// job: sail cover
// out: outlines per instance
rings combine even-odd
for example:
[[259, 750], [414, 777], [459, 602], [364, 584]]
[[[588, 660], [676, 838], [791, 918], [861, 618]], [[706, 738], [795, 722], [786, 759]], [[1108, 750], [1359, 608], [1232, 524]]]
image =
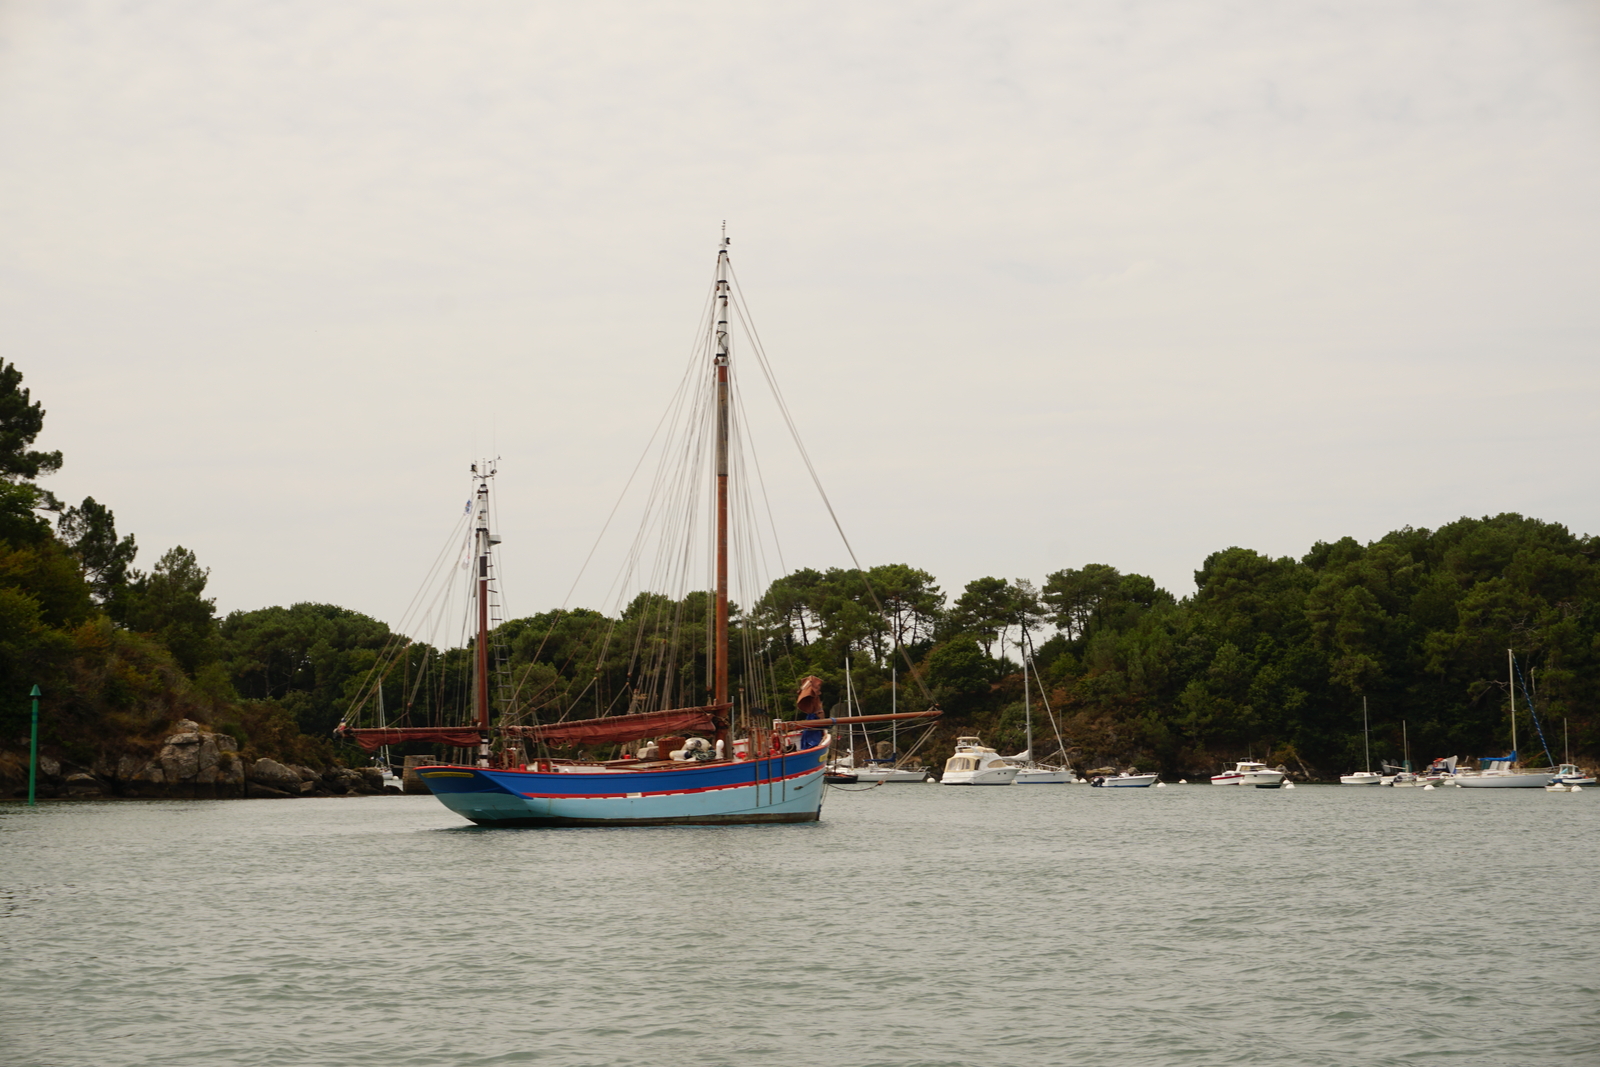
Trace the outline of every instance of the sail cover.
[[713, 732], [718, 728], [718, 719], [724, 719], [732, 705], [724, 704], [621, 715], [536, 726], [514, 726], [503, 729], [506, 736], [526, 738], [554, 745], [613, 744], [680, 733]]
[[458, 747], [476, 747], [480, 741], [479, 731], [474, 727], [459, 727], [410, 727], [341, 729], [340, 733], [350, 736], [364, 751], [373, 752], [385, 745], [395, 745], [410, 741], [426, 741]]

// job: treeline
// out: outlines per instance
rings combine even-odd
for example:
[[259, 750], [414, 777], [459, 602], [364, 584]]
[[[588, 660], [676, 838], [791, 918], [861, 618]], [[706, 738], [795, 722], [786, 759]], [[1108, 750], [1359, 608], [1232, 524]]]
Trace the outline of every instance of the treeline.
[[[927, 571], [899, 563], [858, 571], [801, 569], [774, 582], [757, 603], [737, 609], [733, 677], [750, 680], [739, 698], [762, 714], [787, 715], [794, 685], [808, 673], [824, 677], [828, 703], [841, 702], [847, 660], [859, 705], [870, 713], [936, 701], [947, 713], [924, 757], [941, 758], [950, 737], [972, 731], [1008, 751], [1022, 748], [1022, 660], [1031, 658], [1075, 765], [1117, 764], [1192, 776], [1248, 754], [1326, 777], [1360, 765], [1362, 697], [1372, 710], [1374, 757], [1401, 758], [1403, 722], [1413, 758], [1501, 753], [1507, 744], [1505, 649], [1516, 649], [1557, 759], [1565, 724], [1576, 756], [1600, 749], [1600, 574], [1596, 538], [1575, 536], [1561, 525], [1509, 514], [1428, 529], [1401, 529], [1367, 545], [1349, 538], [1315, 545], [1301, 558], [1271, 558], [1237, 546], [1212, 554], [1195, 574], [1197, 592], [1179, 599], [1144, 576], [1101, 565], [1055, 571], [1038, 582], [981, 577], [950, 597]], [[379, 671], [388, 715], [417, 723], [448, 721], [467, 705], [470, 653], [409, 643], [378, 620], [329, 604], [302, 604], [217, 615], [200, 561], [179, 545], [140, 571], [134, 537], [119, 534], [112, 511], [91, 497], [67, 506], [38, 483], [62, 466], [62, 454], [32, 449], [45, 417], [14, 366], [0, 363], [0, 761], [15, 763], [27, 742], [27, 690], [36, 683], [47, 692], [46, 749], [79, 762], [153, 743], [176, 718], [191, 717], [236, 737], [246, 754], [321, 765], [360, 755], [330, 735]], [[496, 633], [505, 692], [544, 718], [623, 712], [640, 701], [695, 703], [704, 698], [708, 596], [697, 592], [679, 601], [643, 593], [615, 620], [593, 610], [554, 611], [505, 623]], [[1035, 751], [1045, 756], [1056, 743], [1035, 691]], [[650, 663], [677, 663], [650, 694], [640, 689]], [[1539, 746], [1526, 717], [1518, 731], [1530, 756]]]
[[[1351, 538], [1317, 543], [1302, 558], [1272, 558], [1238, 546], [1213, 553], [1195, 573], [1196, 593], [1179, 600], [1147, 577], [1100, 565], [1055, 571], [1040, 583], [987, 577], [972, 581], [949, 604], [928, 573], [906, 566], [878, 567], [866, 573], [801, 571], [775, 583], [753, 615], [769, 628], [775, 655], [791, 676], [815, 672], [838, 685], [846, 656], [866, 711], [887, 711], [892, 667], [899, 666], [901, 701], [918, 698], [922, 686], [948, 712], [943, 734], [975, 730], [1004, 750], [1023, 747], [1021, 661], [1030, 655], [1077, 765], [1118, 764], [1190, 776], [1251, 755], [1325, 777], [1362, 766], [1362, 697], [1370, 708], [1374, 760], [1412, 758], [1503, 753], [1509, 744], [1506, 649], [1517, 653], [1524, 688], [1535, 697], [1542, 737], [1524, 708], [1518, 738], [1527, 762], [1544, 763], [1543, 741], [1559, 762], [1567, 734], [1574, 754], [1592, 758], [1600, 741], [1600, 565], [1596, 538], [1575, 536], [1560, 525], [1506, 513], [1492, 518], [1458, 520], [1435, 530], [1404, 528], [1366, 545]], [[1035, 749], [1054, 747], [1035, 695]]]

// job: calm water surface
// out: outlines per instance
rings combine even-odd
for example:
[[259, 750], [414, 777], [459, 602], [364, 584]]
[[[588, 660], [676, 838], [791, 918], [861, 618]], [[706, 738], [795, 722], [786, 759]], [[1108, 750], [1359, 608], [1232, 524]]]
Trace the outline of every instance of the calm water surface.
[[1280, 1064], [1600, 1065], [1600, 908], [1591, 871], [1600, 795], [1304, 787], [1279, 792], [1191, 785], [1137, 791], [1045, 786], [976, 789], [902, 785], [830, 795], [815, 826], [478, 831], [427, 797], [0, 805], [0, 926], [7, 964], [0, 1002], [0, 1064], [51, 1067], [214, 1065], [735, 1065]]

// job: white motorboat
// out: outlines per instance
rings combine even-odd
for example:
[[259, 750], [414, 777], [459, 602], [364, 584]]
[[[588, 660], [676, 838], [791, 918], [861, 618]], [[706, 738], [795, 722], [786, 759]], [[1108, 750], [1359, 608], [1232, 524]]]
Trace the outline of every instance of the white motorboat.
[[1136, 773], [1130, 773], [1125, 771], [1114, 775], [1097, 775], [1090, 779], [1089, 784], [1094, 787], [1111, 788], [1143, 788], [1151, 786], [1157, 782], [1159, 776], [1155, 773], [1142, 774]]
[[1239, 761], [1234, 769], [1212, 777], [1210, 783], [1216, 785], [1248, 785], [1260, 788], [1277, 788], [1281, 786], [1286, 776], [1285, 772], [1269, 768], [1263, 763], [1251, 761]]
[[1551, 785], [1576, 786], [1591, 786], [1596, 784], [1596, 777], [1585, 772], [1576, 765], [1571, 763], [1563, 763], [1556, 770], [1550, 781]]
[[1562, 758], [1567, 761], [1556, 768], [1550, 779], [1550, 784], [1545, 788], [1563, 792], [1580, 789], [1586, 785], [1595, 785], [1595, 776], [1586, 772], [1572, 761], [1573, 755], [1573, 747], [1570, 737], [1566, 736], [1566, 719], [1562, 719]]
[[946, 785], [1013, 785], [1018, 777], [1019, 769], [1009, 763], [993, 749], [983, 745], [978, 737], [957, 737], [955, 755], [947, 760], [941, 782]]
[[1343, 785], [1384, 785], [1384, 777], [1374, 772], [1364, 771], [1341, 776], [1339, 782]]

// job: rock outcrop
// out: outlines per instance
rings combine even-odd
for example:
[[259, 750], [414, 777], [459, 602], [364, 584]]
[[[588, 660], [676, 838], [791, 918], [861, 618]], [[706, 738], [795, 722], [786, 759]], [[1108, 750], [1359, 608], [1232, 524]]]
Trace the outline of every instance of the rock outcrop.
[[245, 778], [244, 766], [235, 739], [229, 735], [209, 732], [194, 720], [183, 719], [178, 721], [153, 758], [135, 768], [136, 759], [121, 756], [116, 767], [118, 792], [129, 796], [229, 797], [242, 795]]
[[[44, 755], [39, 757], [37, 791], [40, 797], [233, 798], [237, 797], [278, 798], [385, 793], [382, 776], [378, 768], [332, 768], [320, 770], [264, 758], [246, 763], [233, 736], [211, 731], [189, 718], [177, 721], [152, 755], [103, 755], [90, 768]], [[0, 766], [0, 795], [26, 796], [26, 765], [8, 761]]]
[[249, 782], [270, 788], [284, 795], [301, 795], [303, 780], [298, 770], [268, 758], [256, 760], [247, 773], [246, 778]]

